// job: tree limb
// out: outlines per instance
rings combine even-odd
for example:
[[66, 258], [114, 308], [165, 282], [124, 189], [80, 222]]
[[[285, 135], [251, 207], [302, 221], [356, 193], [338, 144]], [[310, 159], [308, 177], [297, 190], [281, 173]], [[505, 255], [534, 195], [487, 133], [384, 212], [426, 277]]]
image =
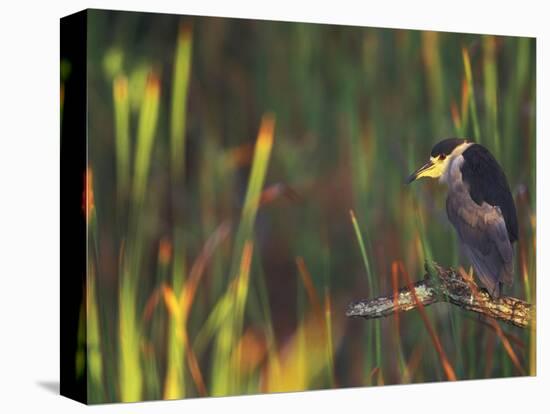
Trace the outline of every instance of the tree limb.
[[[504, 296], [497, 298], [492, 298], [485, 289], [478, 287], [473, 280], [467, 279], [454, 269], [450, 268], [444, 268], [433, 262], [431, 271], [426, 265], [427, 273], [423, 279], [415, 283], [410, 287], [401, 288], [396, 295], [384, 296], [369, 300], [365, 299], [350, 304], [347, 309], [346, 316], [351, 317], [362, 317], [366, 319], [372, 319], [390, 316], [392, 313], [408, 311], [417, 308], [420, 304], [426, 306], [439, 302], [447, 302], [469, 311], [475, 312], [513, 325], [522, 328], [529, 327], [535, 315], [535, 306], [516, 298]], [[414, 289], [416, 296], [412, 293], [410, 288]]]

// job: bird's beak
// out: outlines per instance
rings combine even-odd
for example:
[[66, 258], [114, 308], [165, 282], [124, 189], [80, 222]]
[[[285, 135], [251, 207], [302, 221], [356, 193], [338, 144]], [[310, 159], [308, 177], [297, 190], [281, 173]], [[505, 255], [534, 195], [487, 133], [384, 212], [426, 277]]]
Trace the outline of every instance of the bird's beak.
[[435, 165], [431, 160], [430, 160], [414, 172], [407, 178], [406, 183], [408, 184], [423, 176], [426, 176], [428, 171], [432, 169]]

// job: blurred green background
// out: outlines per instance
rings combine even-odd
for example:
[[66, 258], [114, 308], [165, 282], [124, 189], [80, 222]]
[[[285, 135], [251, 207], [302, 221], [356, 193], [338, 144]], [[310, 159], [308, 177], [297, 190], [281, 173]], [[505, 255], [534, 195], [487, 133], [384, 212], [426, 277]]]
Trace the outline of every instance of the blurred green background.
[[[486, 146], [498, 159], [508, 177], [517, 206], [520, 229], [514, 286], [505, 293], [535, 302], [535, 40], [526, 38], [107, 11], [89, 11], [88, 42], [89, 143], [88, 192], [89, 261], [87, 309], [81, 311], [87, 327], [87, 361], [77, 361], [83, 375], [88, 375], [89, 402], [126, 401], [436, 381], [450, 379], [417, 311], [373, 321], [344, 318], [347, 302], [392, 292], [392, 280], [404, 286], [403, 267], [414, 281], [423, 276], [424, 260], [431, 259], [448, 266], [466, 265], [445, 214], [445, 189], [430, 181], [404, 186], [405, 177], [428, 158], [432, 145], [448, 136], [468, 137]], [[426, 309], [432, 329], [440, 341], [457, 379], [535, 375], [534, 332], [501, 325], [500, 331], [484, 320], [450, 305], [435, 305]]]

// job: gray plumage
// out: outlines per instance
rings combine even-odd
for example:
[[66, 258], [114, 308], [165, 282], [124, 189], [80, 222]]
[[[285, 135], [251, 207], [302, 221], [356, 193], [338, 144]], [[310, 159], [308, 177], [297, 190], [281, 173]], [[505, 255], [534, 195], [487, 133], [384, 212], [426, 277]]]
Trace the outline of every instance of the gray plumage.
[[[515, 214], [515, 207], [505, 177], [497, 163], [496, 171], [492, 165], [485, 165], [481, 168], [490, 168], [494, 187], [504, 182], [505, 186], [499, 194], [500, 199], [496, 201], [491, 200], [490, 194], [473, 194], [471, 188], [475, 185], [479, 186], [484, 177], [473, 175], [470, 161], [473, 157], [475, 162], [488, 162], [478, 158], [476, 153], [468, 155], [469, 147], [464, 153], [455, 157], [451, 162], [446, 175], [442, 180], [447, 182], [449, 190], [446, 206], [448, 217], [458, 234], [464, 252], [470, 261], [479, 279], [493, 297], [499, 297], [501, 292], [501, 284], [511, 285], [513, 278], [513, 249], [512, 244], [517, 238], [517, 220]], [[483, 147], [475, 144], [474, 151], [480, 151], [479, 146], [488, 153]], [[508, 224], [503, 213], [503, 208], [508, 216]], [[490, 161], [496, 163], [489, 153]], [[503, 200], [512, 203], [504, 205]]]
[[457, 231], [461, 244], [477, 275], [492, 296], [496, 297], [500, 296], [500, 283], [511, 285], [513, 272], [513, 250], [506, 230], [506, 226], [500, 208], [484, 203], [481, 207], [475, 203], [467, 192], [454, 192], [448, 195], [446, 206], [449, 219]]

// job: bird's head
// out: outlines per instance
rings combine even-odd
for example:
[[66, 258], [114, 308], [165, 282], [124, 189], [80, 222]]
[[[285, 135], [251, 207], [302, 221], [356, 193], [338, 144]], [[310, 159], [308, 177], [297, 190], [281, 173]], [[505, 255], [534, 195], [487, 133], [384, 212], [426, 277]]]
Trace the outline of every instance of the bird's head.
[[412, 182], [422, 177], [440, 178], [445, 175], [454, 158], [462, 154], [467, 147], [473, 143], [470, 140], [457, 138], [448, 138], [437, 143], [432, 149], [429, 161], [427, 162], [410, 175], [407, 180], [407, 184]]

